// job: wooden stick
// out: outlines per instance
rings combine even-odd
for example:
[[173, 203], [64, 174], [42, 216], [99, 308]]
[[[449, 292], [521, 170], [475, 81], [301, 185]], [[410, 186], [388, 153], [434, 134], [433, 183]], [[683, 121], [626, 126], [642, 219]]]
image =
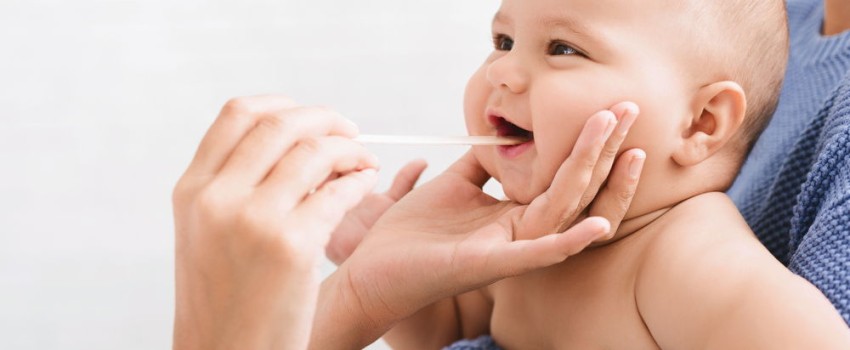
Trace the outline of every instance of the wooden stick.
[[389, 135], [360, 135], [353, 140], [366, 144], [395, 144], [418, 145], [471, 145], [475, 146], [494, 145], [517, 145], [529, 141], [528, 139], [516, 137], [482, 136], [425, 136], [409, 135], [405, 136]]

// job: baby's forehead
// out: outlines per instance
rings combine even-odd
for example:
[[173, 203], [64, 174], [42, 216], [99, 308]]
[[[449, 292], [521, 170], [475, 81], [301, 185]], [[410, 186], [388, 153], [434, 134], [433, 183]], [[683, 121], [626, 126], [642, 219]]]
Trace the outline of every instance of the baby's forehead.
[[634, 35], [642, 34], [653, 35], [660, 33], [686, 38], [694, 30], [669, 30], [677, 25], [686, 25], [692, 22], [683, 20], [701, 7], [686, 5], [694, 1], [682, 0], [680, 2], [669, 0], [503, 0], [502, 5], [493, 17], [494, 28], [504, 26], [522, 29], [537, 29], [542, 31], [565, 30], [571, 33], [592, 38], [601, 38], [614, 29]]

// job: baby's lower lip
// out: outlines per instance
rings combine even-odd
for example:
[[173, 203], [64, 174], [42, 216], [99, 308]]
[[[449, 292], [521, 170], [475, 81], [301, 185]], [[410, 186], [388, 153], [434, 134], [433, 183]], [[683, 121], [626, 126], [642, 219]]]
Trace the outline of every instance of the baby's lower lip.
[[516, 145], [504, 146], [497, 146], [498, 152], [503, 158], [510, 159], [516, 159], [527, 151], [532, 147], [534, 143], [533, 139], [528, 141], [521, 144]]

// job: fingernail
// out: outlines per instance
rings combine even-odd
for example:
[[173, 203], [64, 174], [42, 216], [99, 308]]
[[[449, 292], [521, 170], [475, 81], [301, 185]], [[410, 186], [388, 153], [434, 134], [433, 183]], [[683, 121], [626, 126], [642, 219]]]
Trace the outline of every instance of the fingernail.
[[634, 156], [630, 163], [629, 174], [632, 179], [637, 179], [639, 176], [646, 158], [646, 154], [640, 149]]
[[370, 164], [374, 165], [377, 169], [378, 166], [379, 168], [380, 162], [379, 158], [375, 155], [374, 154], [370, 154], [369, 156], [369, 160]]
[[606, 140], [610, 137], [618, 123], [616, 116], [612, 113], [611, 112], [608, 116], [608, 122], [607, 127], [604, 134], [604, 139], [607, 139]]
[[630, 108], [628, 108], [621, 119], [617, 130], [619, 135], [625, 135], [630, 129], [637, 117], [638, 112]]
[[606, 219], [601, 217], [597, 218], [589, 218], [592, 220], [596, 220], [599, 224], [599, 233], [597, 237], [597, 241], [601, 239], [603, 239], [609, 237], [611, 233], [611, 226], [610, 222]]
[[354, 122], [353, 121], [346, 118], [343, 118], [343, 119], [351, 128], [355, 136], [359, 134], [359, 126]]

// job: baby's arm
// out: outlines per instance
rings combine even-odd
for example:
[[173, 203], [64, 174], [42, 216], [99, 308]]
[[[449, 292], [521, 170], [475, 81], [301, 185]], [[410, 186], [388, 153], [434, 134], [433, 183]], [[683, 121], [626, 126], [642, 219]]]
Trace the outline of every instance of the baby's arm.
[[489, 333], [489, 324], [492, 311], [492, 303], [485, 295], [484, 289], [469, 292], [439, 301], [419, 311], [415, 314], [396, 325], [384, 336], [384, 340], [394, 349], [439, 349], [463, 338], [470, 339]]
[[663, 235], [652, 246], [637, 278], [636, 297], [641, 315], [660, 348], [710, 348], [727, 349], [731, 348], [850, 349], [850, 331], [834, 308], [820, 291], [803, 279], [793, 274], [773, 257], [755, 238], [720, 230], [695, 228], [689, 232], [682, 231]]

